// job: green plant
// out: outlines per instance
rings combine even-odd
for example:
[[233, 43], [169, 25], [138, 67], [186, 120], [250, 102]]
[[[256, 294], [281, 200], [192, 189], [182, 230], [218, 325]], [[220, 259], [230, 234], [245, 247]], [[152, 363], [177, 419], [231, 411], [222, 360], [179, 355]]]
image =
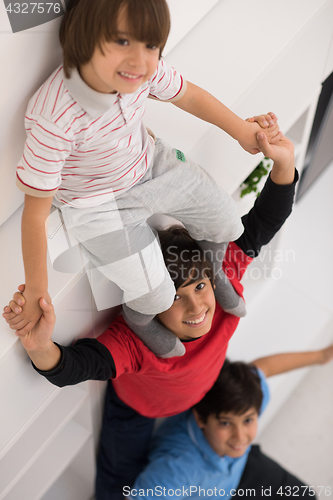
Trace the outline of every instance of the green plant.
[[258, 189], [257, 185], [262, 177], [268, 174], [269, 170], [270, 163], [270, 159], [265, 157], [244, 181], [240, 187], [242, 188], [240, 195], [241, 198], [247, 194], [252, 192], [257, 193], [257, 198], [261, 192]]

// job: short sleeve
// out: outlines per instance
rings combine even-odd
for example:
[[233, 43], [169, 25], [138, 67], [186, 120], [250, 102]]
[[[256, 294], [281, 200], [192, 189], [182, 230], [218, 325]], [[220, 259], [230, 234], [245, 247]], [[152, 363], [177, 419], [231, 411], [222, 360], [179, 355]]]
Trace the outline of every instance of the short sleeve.
[[159, 62], [156, 72], [148, 83], [150, 87], [149, 93], [149, 97], [164, 101], [174, 102], [180, 99], [184, 94], [186, 90], [186, 82], [180, 74], [165, 61], [161, 59]]
[[141, 349], [149, 351], [142, 343], [138, 337], [133, 333], [126, 331], [122, 328], [122, 324], [115, 321], [104, 333], [99, 336], [97, 340], [107, 348], [112, 355], [115, 364], [116, 372], [113, 378], [118, 378], [122, 375], [136, 373], [140, 371], [142, 364], [143, 357], [142, 356]]
[[16, 180], [18, 188], [27, 194], [37, 197], [47, 197], [52, 196], [56, 192], [60, 185], [62, 180], [61, 173], [67, 157], [70, 155], [72, 141], [57, 125], [40, 116], [36, 117], [32, 116], [26, 116], [26, 122], [27, 138], [22, 157], [17, 166], [16, 173]]

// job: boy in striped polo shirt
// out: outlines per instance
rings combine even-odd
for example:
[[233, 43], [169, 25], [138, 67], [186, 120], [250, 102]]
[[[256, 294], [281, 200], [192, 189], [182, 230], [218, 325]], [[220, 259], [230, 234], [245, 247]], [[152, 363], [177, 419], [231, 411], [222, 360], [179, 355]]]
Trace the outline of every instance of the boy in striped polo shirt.
[[69, 235], [81, 243], [91, 263], [123, 290], [123, 312], [127, 322], [154, 353], [160, 357], [178, 356], [184, 354], [184, 348], [177, 338], [154, 319], [155, 315], [171, 307], [175, 292], [173, 283], [165, 267], [160, 249], [154, 234], [145, 221], [154, 213], [164, 213], [181, 221], [211, 259], [216, 271], [216, 298], [225, 310], [237, 316], [246, 314], [243, 299], [238, 296], [220, 269], [227, 242], [239, 237], [243, 229], [234, 203], [201, 168], [148, 132], [142, 121], [146, 99], [150, 97], [174, 103], [178, 107], [220, 127], [237, 140], [245, 150], [254, 153], [259, 151], [256, 134], [262, 125], [269, 141], [279, 140], [279, 129], [273, 112], [244, 122], [207, 92], [186, 81], [160, 57], [169, 32], [169, 11], [165, 0], [73, 0], [61, 23], [60, 36], [63, 52], [63, 66], [57, 68], [30, 100], [25, 119], [27, 139], [22, 157], [17, 167], [17, 185], [25, 194], [25, 205], [22, 220], [22, 242], [26, 284], [25, 295], [26, 303], [17, 320], [17, 329], [22, 334], [30, 331], [41, 316], [38, 300], [47, 295], [47, 278], [45, 224], [53, 202], [61, 212]]

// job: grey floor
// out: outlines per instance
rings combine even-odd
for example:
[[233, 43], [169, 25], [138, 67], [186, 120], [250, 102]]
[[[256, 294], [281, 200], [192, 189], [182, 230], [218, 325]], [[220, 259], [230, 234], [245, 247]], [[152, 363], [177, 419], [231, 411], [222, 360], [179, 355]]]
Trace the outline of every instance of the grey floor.
[[[317, 496], [322, 499], [333, 498], [333, 361], [330, 364], [312, 367], [295, 391], [265, 428], [258, 439], [263, 451], [301, 479], [307, 484], [317, 487]], [[320, 486], [331, 487], [326, 489], [318, 488]]]

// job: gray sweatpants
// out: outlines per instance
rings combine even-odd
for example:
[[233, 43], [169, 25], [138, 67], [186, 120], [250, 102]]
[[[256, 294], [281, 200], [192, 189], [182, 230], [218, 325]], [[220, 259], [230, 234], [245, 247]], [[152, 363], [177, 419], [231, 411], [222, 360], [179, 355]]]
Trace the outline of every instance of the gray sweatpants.
[[89, 259], [108, 279], [116, 283], [124, 292], [123, 300], [130, 308], [143, 314], [157, 314], [171, 307], [175, 293], [174, 285], [166, 269], [158, 242], [155, 235], [147, 223], [147, 219], [153, 214], [160, 213], [173, 217], [183, 223], [194, 239], [212, 241], [217, 243], [235, 240], [242, 234], [243, 228], [235, 203], [202, 168], [157, 138], [153, 162], [144, 176], [136, 185], [116, 198], [99, 206], [87, 208], [75, 208], [63, 204], [61, 208], [67, 231], [72, 231], [76, 239], [82, 244]]

